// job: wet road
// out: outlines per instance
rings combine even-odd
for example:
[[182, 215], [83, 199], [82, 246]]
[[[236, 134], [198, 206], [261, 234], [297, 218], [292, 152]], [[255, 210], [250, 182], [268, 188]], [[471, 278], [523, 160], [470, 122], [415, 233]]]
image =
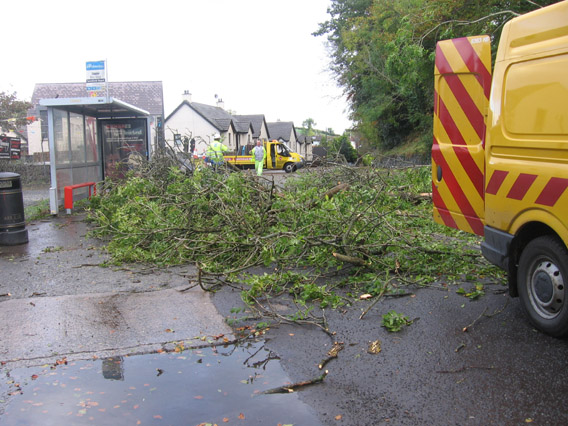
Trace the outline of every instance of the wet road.
[[[319, 373], [317, 365], [325, 358], [334, 341], [343, 342], [344, 348], [337, 357], [325, 366], [329, 373], [323, 384], [311, 387], [299, 393], [302, 400], [316, 409], [325, 425], [362, 425], [390, 424], [401, 425], [517, 425], [530, 423], [541, 425], [568, 425], [568, 411], [563, 403], [568, 391], [568, 340], [548, 337], [534, 330], [527, 322], [516, 299], [510, 299], [501, 285], [487, 285], [485, 295], [475, 302], [456, 294], [456, 286], [448, 289], [428, 288], [415, 291], [414, 297], [387, 299], [379, 303], [360, 321], [359, 317], [371, 302], [363, 301], [343, 312], [327, 311], [326, 315], [331, 331], [337, 333], [331, 338], [316, 327], [281, 325], [270, 330], [268, 346], [280, 355], [282, 364], [293, 381], [314, 377]], [[381, 316], [392, 309], [416, 321], [399, 333], [390, 333], [380, 326]], [[238, 305], [238, 295], [228, 290], [215, 294], [213, 301], [225, 315], [231, 315], [228, 307]], [[369, 353], [369, 344], [378, 340], [382, 350], [376, 354]], [[272, 306], [280, 306], [277, 300], [271, 300]]]
[[[516, 425], [520, 424], [555, 425], [568, 424], [568, 413], [562, 401], [568, 392], [568, 340], [549, 337], [535, 331], [527, 322], [516, 299], [509, 299], [501, 285], [487, 285], [486, 295], [473, 302], [456, 293], [456, 287], [419, 289], [411, 296], [381, 301], [360, 321], [359, 315], [371, 302], [363, 301], [344, 311], [326, 311], [326, 317], [334, 336], [329, 336], [316, 327], [285, 325], [273, 326], [267, 333], [266, 348], [278, 356], [286, 378], [292, 382], [308, 380], [321, 374], [317, 366], [326, 356], [334, 341], [344, 342], [344, 349], [325, 368], [330, 371], [323, 383], [304, 388], [296, 394], [300, 401], [313, 409], [323, 424], [336, 425], [398, 424], [403, 425]], [[96, 357], [150, 355], [164, 348], [172, 350], [179, 340], [195, 341], [204, 336], [232, 335], [222, 317], [235, 317], [234, 308], [243, 306], [238, 290], [227, 288], [211, 296], [188, 286], [194, 270], [187, 266], [162, 270], [138, 266], [102, 267], [98, 265], [107, 259], [98, 242], [85, 238], [86, 226], [81, 216], [72, 215], [28, 225], [30, 244], [17, 247], [0, 247], [0, 358], [2, 371], [52, 364], [64, 356], [69, 362], [85, 362]], [[381, 315], [392, 309], [416, 320], [400, 333], [390, 333], [380, 326]], [[379, 340], [382, 350], [375, 354], [368, 353], [369, 343]], [[273, 305], [287, 313], [287, 301], [272, 300]], [[245, 422], [231, 424], [258, 424], [249, 416]], [[10, 391], [0, 383], [0, 394]]]

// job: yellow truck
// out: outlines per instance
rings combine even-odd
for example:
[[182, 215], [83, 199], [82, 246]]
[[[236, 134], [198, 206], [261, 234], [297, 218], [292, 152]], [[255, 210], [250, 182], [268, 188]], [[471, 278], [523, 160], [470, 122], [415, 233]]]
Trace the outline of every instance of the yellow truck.
[[523, 307], [533, 325], [543, 332], [558, 337], [568, 335], [568, 120], [568, 1], [564, 1], [512, 19], [504, 26], [496, 55], [494, 71], [492, 76], [490, 37], [486, 35], [439, 41], [436, 51], [434, 111], [434, 129], [432, 155], [433, 216], [436, 222], [482, 236], [481, 250], [486, 259], [507, 271], [510, 296], [519, 296]]
[[[283, 170], [287, 173], [292, 172], [304, 166], [304, 161], [303, 157], [289, 149], [284, 143], [274, 140], [270, 141], [264, 141], [264, 147], [267, 153], [264, 165], [264, 169]], [[255, 163], [253, 155], [229, 155], [224, 157], [224, 161], [240, 168], [254, 168]]]

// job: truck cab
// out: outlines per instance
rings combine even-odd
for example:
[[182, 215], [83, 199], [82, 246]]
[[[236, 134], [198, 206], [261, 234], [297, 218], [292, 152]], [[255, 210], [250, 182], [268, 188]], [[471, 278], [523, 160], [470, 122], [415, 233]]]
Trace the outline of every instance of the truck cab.
[[267, 143], [267, 157], [265, 166], [269, 169], [273, 169], [284, 170], [289, 173], [304, 165], [304, 160], [300, 155], [294, 152], [283, 142], [272, 141]]

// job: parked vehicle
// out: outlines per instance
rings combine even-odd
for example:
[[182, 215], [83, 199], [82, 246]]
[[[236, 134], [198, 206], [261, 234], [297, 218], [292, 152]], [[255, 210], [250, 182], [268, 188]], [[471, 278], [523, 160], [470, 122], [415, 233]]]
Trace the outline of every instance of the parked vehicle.
[[536, 328], [553, 336], [563, 336], [568, 334], [568, 166], [568, 1], [564, 1], [513, 19], [504, 26], [497, 52], [494, 73], [491, 77], [491, 49], [489, 36], [470, 37], [442, 41], [437, 44], [435, 74], [434, 134], [432, 151], [433, 213], [435, 222], [483, 236], [482, 253], [490, 261], [507, 271], [510, 296], [519, 296], [525, 311]]
[[[264, 169], [283, 170], [287, 173], [292, 172], [304, 166], [305, 162], [303, 157], [289, 149], [284, 143], [273, 140], [264, 142], [264, 147], [267, 153], [264, 166]], [[223, 157], [226, 162], [240, 168], [254, 168], [254, 159], [252, 155], [228, 155]]]

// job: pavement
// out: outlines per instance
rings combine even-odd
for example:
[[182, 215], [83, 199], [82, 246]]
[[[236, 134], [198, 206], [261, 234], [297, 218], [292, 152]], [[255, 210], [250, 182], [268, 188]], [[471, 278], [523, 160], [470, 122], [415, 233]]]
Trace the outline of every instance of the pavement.
[[102, 247], [102, 242], [86, 237], [89, 226], [83, 213], [54, 217], [27, 224], [29, 243], [21, 245], [0, 247], [0, 268], [1, 272], [0, 293], [0, 360], [12, 367], [43, 364], [63, 355], [70, 359], [87, 359], [94, 356], [118, 356], [143, 352], [151, 352], [183, 340], [189, 341], [197, 337], [225, 335], [232, 336], [232, 330], [228, 327], [211, 302], [209, 294], [191, 284], [188, 277], [193, 276], [195, 271], [189, 266], [156, 270], [152, 267], [136, 266], [105, 266], [109, 259]]

